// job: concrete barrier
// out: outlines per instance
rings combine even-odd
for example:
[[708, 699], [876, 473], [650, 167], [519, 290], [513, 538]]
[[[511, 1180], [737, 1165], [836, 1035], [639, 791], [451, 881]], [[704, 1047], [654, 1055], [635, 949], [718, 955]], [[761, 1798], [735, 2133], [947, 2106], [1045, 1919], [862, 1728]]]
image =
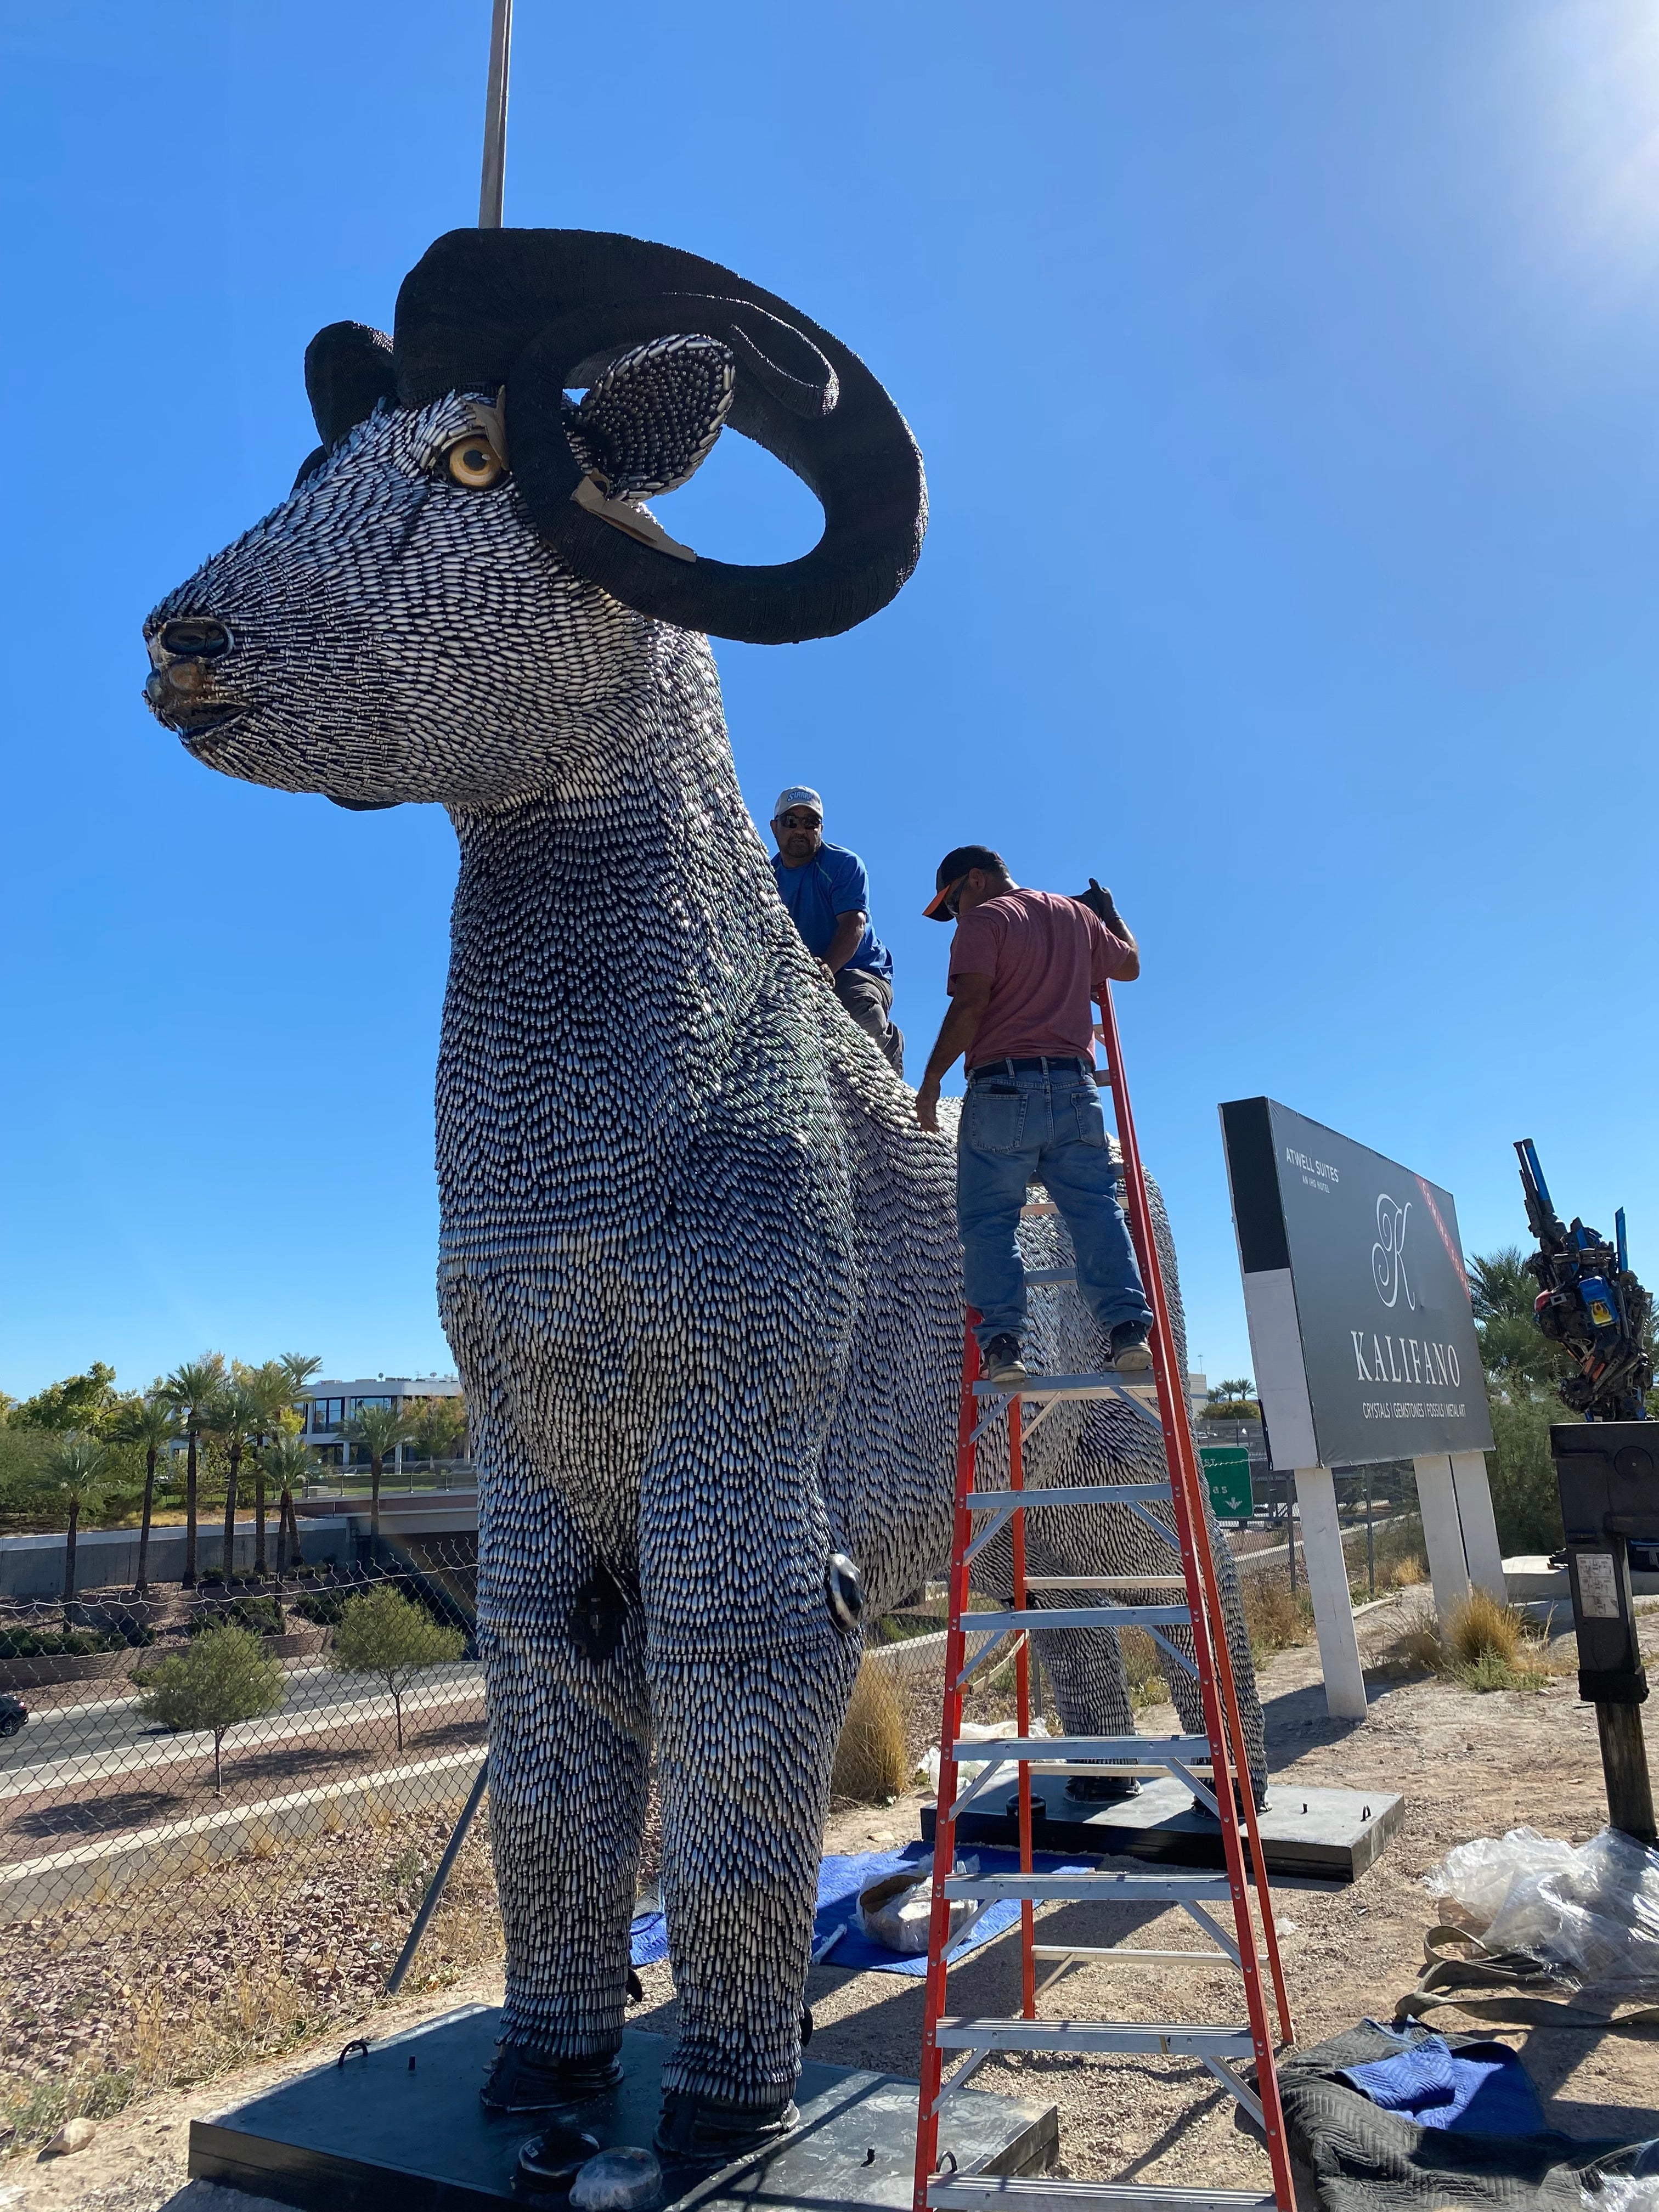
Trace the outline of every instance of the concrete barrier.
[[[0, 1537], [0, 1600], [56, 1601], [63, 1594], [66, 1539], [62, 1532]], [[109, 1530], [82, 1530], [78, 1534], [75, 1583], [76, 1591], [131, 1585], [136, 1577], [139, 1535], [137, 1528]], [[301, 1534], [307, 1564], [335, 1565], [349, 1563], [354, 1553], [354, 1533], [347, 1520], [306, 1520]], [[148, 1566], [149, 1580], [159, 1584], [182, 1581], [186, 1534], [182, 1525], [169, 1523], [153, 1528]], [[198, 1531], [198, 1564], [201, 1573], [216, 1572], [222, 1567], [222, 1525], [204, 1522]], [[252, 1573], [256, 1532], [251, 1518], [237, 1522], [233, 1553], [233, 1572]], [[276, 1547], [274, 1512], [268, 1524], [267, 1547], [273, 1562]]]
[[466, 1797], [483, 1754], [475, 1747], [336, 1783], [117, 1835], [72, 1849], [0, 1867], [0, 1923], [15, 1923], [76, 1904], [100, 1904], [121, 1893], [244, 1855], [268, 1838], [307, 1837], [337, 1832], [364, 1822], [374, 1801], [391, 1801], [399, 1814], [425, 1805], [456, 1802]]

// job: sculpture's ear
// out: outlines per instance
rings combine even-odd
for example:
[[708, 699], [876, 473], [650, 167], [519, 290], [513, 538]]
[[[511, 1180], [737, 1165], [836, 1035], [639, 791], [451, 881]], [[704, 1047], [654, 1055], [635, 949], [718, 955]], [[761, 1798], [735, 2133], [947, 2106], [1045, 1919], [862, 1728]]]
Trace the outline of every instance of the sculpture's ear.
[[306, 350], [304, 371], [307, 395], [324, 449], [332, 449], [355, 426], [367, 420], [382, 399], [396, 401], [396, 386], [392, 341], [386, 334], [360, 324], [342, 321], [319, 331]]
[[621, 354], [595, 378], [580, 404], [568, 411], [564, 427], [580, 465], [599, 479], [609, 499], [635, 501], [662, 495], [686, 483], [711, 451], [732, 404], [737, 367], [732, 349], [717, 339], [700, 334], [659, 337]]

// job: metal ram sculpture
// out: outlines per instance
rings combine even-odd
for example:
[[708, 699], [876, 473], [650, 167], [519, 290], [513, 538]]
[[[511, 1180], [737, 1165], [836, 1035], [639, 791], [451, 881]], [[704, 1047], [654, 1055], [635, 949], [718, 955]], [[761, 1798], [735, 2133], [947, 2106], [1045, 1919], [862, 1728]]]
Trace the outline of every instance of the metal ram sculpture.
[[[307, 352], [306, 378], [322, 443], [284, 502], [158, 606], [148, 623], [151, 705], [198, 761], [230, 775], [361, 809], [422, 800], [448, 807], [461, 848], [437, 1084], [441, 1310], [471, 1408], [479, 1483], [478, 1632], [489, 1698], [492, 1832], [507, 1948], [504, 2039], [485, 2101], [517, 2112], [578, 2102], [615, 2078], [649, 1765], [662, 1790], [664, 1901], [680, 2012], [659, 2141], [691, 2156], [719, 2154], [791, 2124], [819, 1845], [834, 1747], [860, 1653], [856, 1573], [877, 1612], [941, 1571], [947, 1553], [963, 1320], [951, 1142], [918, 1129], [910, 1096], [823, 984], [783, 907], [738, 789], [708, 635], [775, 643], [837, 634], [880, 611], [913, 570], [926, 520], [921, 460], [901, 415], [857, 356], [785, 301], [690, 253], [599, 233], [456, 232], [437, 241], [401, 288], [393, 340], [355, 324], [325, 329]], [[675, 544], [641, 503], [688, 480], [728, 422], [784, 461], [819, 498], [825, 528], [805, 556], [771, 568], [727, 565]], [[1118, 1401], [1058, 1410], [1034, 1442], [1029, 1480], [1164, 1472], [1157, 1436]], [[1042, 1638], [1068, 1733], [1121, 1733], [1133, 1723], [1116, 1638], [1085, 1632]], [[1042, 1516], [1032, 1571], [1168, 1573], [1168, 1549], [1125, 1513], [1106, 1542], [1057, 1512]], [[1105, 1357], [1075, 1293], [1042, 1293], [1030, 1346], [1040, 1364], [1077, 1372]], [[1246, 1642], [1234, 1622], [1250, 1767], [1262, 1776], [1261, 1725]], [[1193, 1687], [1178, 1668], [1170, 1682], [1186, 1727], [1202, 1726]], [[1063, 1231], [1033, 1223], [1031, 1258], [1060, 1257]], [[990, 1549], [984, 1584], [1006, 1595], [1007, 1555]]]

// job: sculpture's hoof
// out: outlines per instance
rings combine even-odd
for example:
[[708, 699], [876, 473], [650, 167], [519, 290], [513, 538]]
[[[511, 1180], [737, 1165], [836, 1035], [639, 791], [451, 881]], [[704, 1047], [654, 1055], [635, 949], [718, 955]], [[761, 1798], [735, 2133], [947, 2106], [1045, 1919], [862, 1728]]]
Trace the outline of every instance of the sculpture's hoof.
[[653, 2140], [656, 2149], [674, 2160], [694, 2164], [722, 2165], [762, 2149], [789, 2135], [799, 2124], [799, 2111], [792, 2100], [766, 2107], [743, 2106], [683, 2091], [665, 2093], [662, 2115]]
[[[1194, 1796], [1192, 1801], [1192, 1813], [1206, 1822], [1217, 1822], [1217, 1814], [1200, 1798]], [[1253, 1790], [1255, 1809], [1259, 1814], [1266, 1811], [1268, 1800], [1266, 1782], [1255, 1784]], [[1242, 1791], [1236, 1780], [1234, 1790], [1235, 1803], [1238, 1817], [1241, 1820], [1245, 1816]]]
[[499, 2044], [497, 2058], [479, 2094], [487, 2111], [516, 2115], [585, 2103], [617, 2086], [623, 2076], [619, 2057], [558, 2058], [507, 2040]]
[[1071, 1802], [1081, 1803], [1099, 1803], [1126, 1801], [1139, 1796], [1141, 1783], [1130, 1776], [1096, 1776], [1073, 1774], [1066, 1780], [1065, 1794]]
[[532, 2201], [565, 2199], [580, 2169], [600, 2153], [599, 2142], [593, 2136], [557, 2124], [525, 2142], [520, 2151], [514, 2179], [514, 2191]]

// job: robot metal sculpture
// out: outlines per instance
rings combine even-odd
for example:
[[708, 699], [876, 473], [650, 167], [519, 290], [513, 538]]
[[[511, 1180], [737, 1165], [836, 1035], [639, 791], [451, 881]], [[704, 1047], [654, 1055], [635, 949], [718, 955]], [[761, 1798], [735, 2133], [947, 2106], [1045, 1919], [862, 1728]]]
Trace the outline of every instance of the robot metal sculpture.
[[[652, 1757], [664, 1799], [664, 1893], [682, 2027], [664, 2077], [667, 2146], [712, 2155], [788, 2126], [830, 1763], [859, 1656], [858, 1588], [879, 1608], [917, 1586], [946, 1559], [963, 1320], [949, 1143], [917, 1129], [908, 1094], [822, 984], [781, 905], [738, 788], [707, 635], [779, 642], [842, 631], [885, 605], [914, 568], [926, 519], [921, 458], [896, 409], [855, 356], [785, 302], [686, 252], [600, 234], [485, 230], [439, 240], [402, 287], [393, 341], [351, 324], [324, 331], [307, 352], [307, 380], [323, 443], [285, 502], [161, 604], [148, 622], [151, 706], [198, 759], [228, 774], [362, 808], [428, 800], [450, 809], [462, 855], [437, 1085], [441, 1309], [472, 1407], [480, 1491], [478, 1615], [489, 1697], [493, 1835], [508, 1955], [503, 2047], [485, 2100], [511, 2112], [571, 2103], [609, 2083], [621, 2039], [639, 1837]], [[769, 569], [704, 561], [669, 538], [641, 502], [686, 480], [728, 422], [773, 451], [819, 496], [824, 535], [805, 557]], [[1162, 1472], [1158, 1439], [1121, 1404], [1077, 1407], [1046, 1423], [1027, 1480], [1073, 1480], [1083, 1466]], [[1046, 1638], [1061, 1714], [1072, 1733], [1121, 1733], [1131, 1716], [1115, 1637]], [[1050, 1571], [1167, 1572], [1158, 1540], [1125, 1514], [1108, 1557], [1052, 1515]], [[1066, 1292], [1032, 1346], [1045, 1365], [1099, 1366], [1092, 1322]], [[1253, 1773], [1262, 1777], [1261, 1722], [1235, 1592], [1233, 1641]], [[1063, 1231], [1033, 1223], [1033, 1259], [1060, 1258]], [[1171, 1681], [1187, 1727], [1201, 1726], [1187, 1678]]]

